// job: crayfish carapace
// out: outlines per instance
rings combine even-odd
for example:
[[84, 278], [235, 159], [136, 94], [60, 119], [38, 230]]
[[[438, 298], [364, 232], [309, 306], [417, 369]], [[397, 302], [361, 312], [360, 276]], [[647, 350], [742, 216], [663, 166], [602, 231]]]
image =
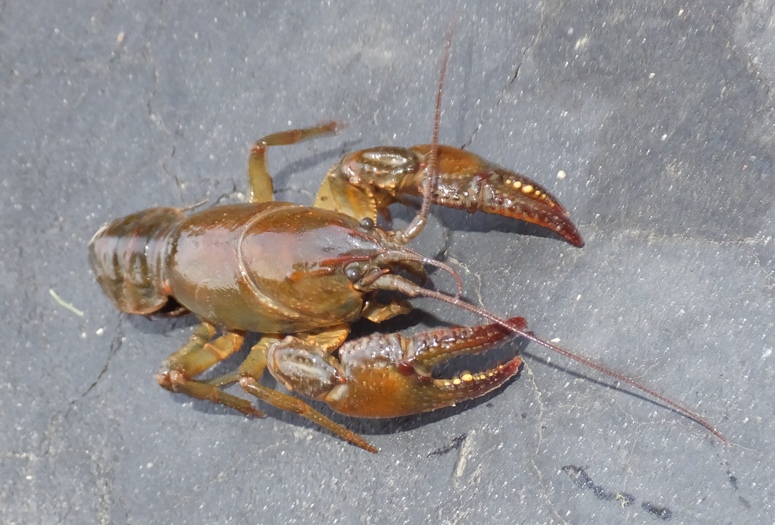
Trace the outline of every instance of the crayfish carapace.
[[[313, 207], [273, 201], [272, 182], [265, 163], [266, 150], [337, 132], [337, 123], [267, 135], [256, 143], [249, 157], [250, 202], [215, 207], [194, 212], [176, 208], [154, 208], [120, 218], [100, 228], [89, 244], [90, 261], [99, 284], [120, 311], [140, 315], [193, 313], [202, 321], [187, 343], [166, 360], [156, 379], [164, 388], [231, 407], [247, 415], [264, 416], [249, 401], [221, 390], [226, 385], [238, 382], [244, 391], [280, 409], [295, 412], [370, 452], [377, 450], [360, 436], [324, 416], [300, 399], [262, 385], [259, 380], [266, 369], [291, 392], [326, 403], [335, 411], [355, 417], [386, 418], [426, 412], [478, 397], [501, 386], [519, 371], [522, 360], [517, 356], [484, 372], [460, 372], [449, 378], [434, 378], [432, 369], [456, 356], [483, 352], [514, 336], [527, 338], [643, 390], [721, 436], [696, 414], [626, 377], [566, 351], [528, 332], [524, 318], [504, 320], [459, 298], [422, 288], [426, 265], [435, 265], [456, 275], [447, 265], [420, 255], [405, 245], [422, 231], [431, 204], [508, 216], [550, 229], [573, 246], [583, 246], [582, 238], [561, 204], [542, 186], [523, 176], [490, 163], [469, 152], [438, 144], [438, 123], [443, 79], [450, 46], [448, 39], [437, 96], [433, 143], [409, 148], [378, 147], [349, 154], [328, 172]], [[472, 311], [491, 321], [486, 326], [442, 328], [408, 337], [396, 334], [376, 334], [347, 342], [351, 323], [363, 317], [378, 323], [412, 309], [404, 297], [429, 296]], [[422, 209], [405, 229], [393, 231], [377, 226], [378, 217], [391, 203], [413, 196], [422, 196]], [[203, 382], [195, 377], [239, 350], [248, 331], [262, 334], [238, 370]], [[394, 292], [392, 300], [380, 303], [386, 292]]]

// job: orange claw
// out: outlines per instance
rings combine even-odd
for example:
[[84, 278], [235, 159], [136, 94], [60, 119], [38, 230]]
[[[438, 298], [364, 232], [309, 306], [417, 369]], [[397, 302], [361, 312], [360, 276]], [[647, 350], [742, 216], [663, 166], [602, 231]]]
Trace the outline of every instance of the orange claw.
[[[290, 390], [326, 402], [333, 410], [351, 416], [367, 418], [399, 417], [434, 410], [479, 397], [501, 386], [519, 371], [522, 361], [517, 355], [505, 363], [480, 372], [460, 372], [449, 378], [434, 378], [431, 374], [432, 368], [460, 355], [481, 353], [515, 337], [514, 333], [495, 323], [483, 326], [444, 328], [417, 334], [408, 338], [399, 334], [376, 334], [346, 343], [340, 347], [338, 360], [322, 349], [291, 336], [269, 348], [267, 356], [267, 367], [274, 377]], [[521, 331], [527, 327], [524, 318], [513, 318], [507, 322]]]
[[[438, 149], [438, 179], [432, 201], [443, 206], [474, 212], [478, 211], [515, 218], [552, 230], [573, 246], [582, 247], [584, 242], [578, 230], [569, 217], [568, 213], [558, 200], [542, 186], [528, 178], [489, 162], [477, 155], [453, 147], [440, 145]], [[316, 206], [345, 213], [359, 219], [368, 217], [376, 221], [378, 213], [384, 213], [389, 205], [408, 196], [423, 195], [423, 182], [428, 176], [428, 160], [432, 145], [419, 145], [410, 148], [380, 147], [350, 153], [329, 171], [318, 195]]]
[[[439, 146], [439, 183], [435, 193], [434, 202], [444, 206], [466, 210], [471, 213], [478, 211], [515, 218], [555, 231], [567, 242], [581, 248], [584, 242], [578, 230], [569, 218], [569, 214], [556, 198], [543, 187], [529, 178], [491, 163], [475, 154], [447, 146]], [[431, 145], [422, 145], [411, 148], [423, 162], [430, 152]], [[421, 180], [416, 185], [421, 195], [423, 186]]]

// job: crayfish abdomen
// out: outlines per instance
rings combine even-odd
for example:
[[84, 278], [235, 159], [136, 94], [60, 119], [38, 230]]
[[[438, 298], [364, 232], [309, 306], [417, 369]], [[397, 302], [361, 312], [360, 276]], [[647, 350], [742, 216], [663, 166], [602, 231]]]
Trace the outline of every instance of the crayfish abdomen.
[[170, 302], [169, 294], [165, 292], [161, 276], [166, 264], [166, 240], [171, 230], [177, 226], [185, 216], [179, 208], [160, 207], [141, 211], [115, 220], [105, 225], [94, 235], [89, 244], [89, 259], [98, 282], [106, 294], [120, 311], [135, 314], [148, 315], [162, 311]]

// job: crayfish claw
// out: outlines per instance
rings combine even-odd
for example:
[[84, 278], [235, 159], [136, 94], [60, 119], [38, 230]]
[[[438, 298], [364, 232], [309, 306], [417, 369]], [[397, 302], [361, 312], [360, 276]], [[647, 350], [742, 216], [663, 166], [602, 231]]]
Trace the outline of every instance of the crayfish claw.
[[[346, 343], [339, 349], [339, 384], [333, 385], [327, 393], [316, 392], [316, 398], [325, 401], [335, 411], [356, 417], [385, 418], [415, 414], [450, 406], [481, 396], [497, 388], [519, 372], [522, 360], [517, 356], [504, 363], [478, 373], [465, 372], [448, 379], [433, 378], [431, 372], [433, 367], [458, 356], [482, 353], [514, 337], [513, 333], [497, 323], [482, 326], [445, 328], [426, 332], [409, 337], [396, 334], [376, 334]], [[520, 330], [525, 326], [524, 319], [516, 318], [508, 321]]]
[[523, 362], [518, 356], [505, 363], [479, 373], [463, 372], [450, 379], [433, 379], [434, 387], [439, 391], [437, 397], [441, 399], [450, 399], [455, 400], [451, 404], [477, 398], [490, 392], [518, 373]]
[[[570, 219], [567, 211], [556, 197], [536, 182], [520, 174], [498, 166], [472, 153], [448, 146], [439, 146], [439, 178], [433, 201], [443, 206], [465, 210], [471, 213], [478, 211], [513, 218], [534, 224], [554, 231], [567, 242], [581, 248], [584, 242], [577, 228]], [[412, 148], [420, 158], [426, 158], [430, 151], [430, 145], [423, 145]], [[414, 185], [417, 192], [421, 194], [423, 188], [419, 180]]]
[[[439, 145], [435, 166], [439, 176], [430, 201], [443, 206], [465, 210], [471, 213], [478, 211], [517, 219], [552, 230], [568, 243], [581, 248], [584, 244], [582, 237], [558, 199], [536, 182], [524, 176], [496, 165], [472, 153], [451, 146]], [[350, 153], [329, 171], [319, 191], [315, 206], [340, 212], [359, 219], [368, 218], [376, 222], [379, 213], [386, 213], [391, 203], [424, 194], [424, 181], [428, 178], [431, 162], [432, 145], [420, 145], [409, 148], [379, 147]]]

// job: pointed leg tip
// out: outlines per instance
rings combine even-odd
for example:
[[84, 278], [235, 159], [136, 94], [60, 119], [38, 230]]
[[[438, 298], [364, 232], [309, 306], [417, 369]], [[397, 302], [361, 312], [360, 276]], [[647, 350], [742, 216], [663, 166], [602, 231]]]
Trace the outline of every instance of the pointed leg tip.
[[255, 409], [251, 409], [246, 415], [256, 417], [262, 419], [266, 418], [266, 414], [260, 411]]
[[331, 121], [322, 125], [321, 127], [325, 132], [335, 134], [350, 126], [349, 122], [343, 121]]
[[354, 445], [371, 453], [376, 454], [380, 451], [359, 435], [349, 431], [346, 433], [350, 435], [339, 435], [344, 439]]

